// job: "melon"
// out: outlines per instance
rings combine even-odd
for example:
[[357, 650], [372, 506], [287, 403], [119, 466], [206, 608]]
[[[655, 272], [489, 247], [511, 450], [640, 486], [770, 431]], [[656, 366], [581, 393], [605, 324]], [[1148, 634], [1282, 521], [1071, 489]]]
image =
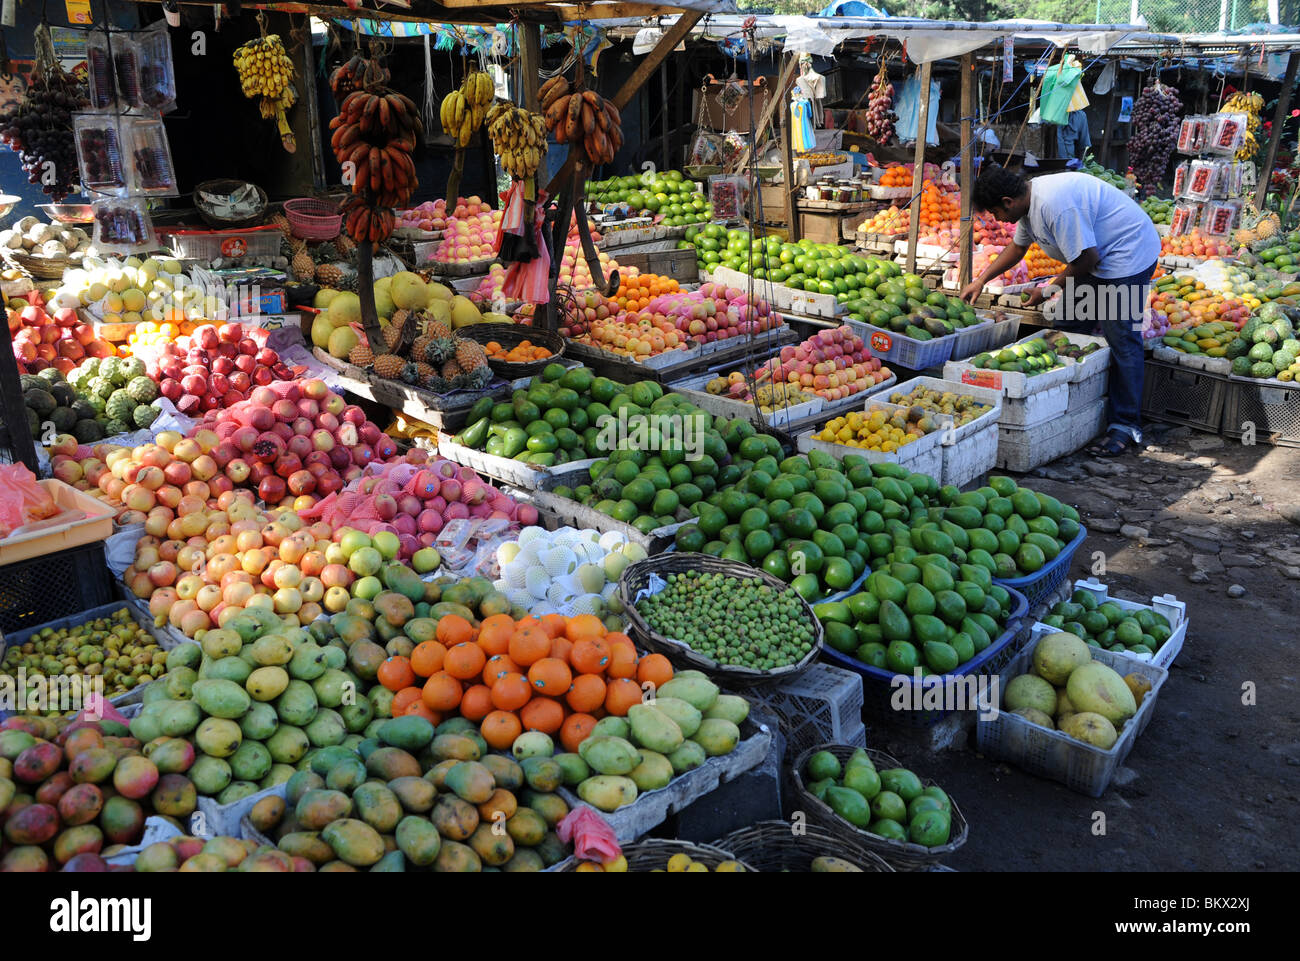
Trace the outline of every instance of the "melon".
[[352, 349], [359, 344], [359, 336], [351, 326], [342, 326], [334, 329], [329, 335], [327, 349], [331, 356], [342, 359], [347, 358]]
[[340, 292], [332, 299], [325, 314], [333, 328], [361, 322], [360, 300], [357, 294], [353, 292]]
[[1102, 716], [1113, 724], [1118, 724], [1136, 713], [1137, 707], [1132, 693], [1119, 674], [1108, 666], [1099, 662], [1092, 662], [1076, 669], [1069, 677], [1067, 684], [1067, 693], [1070, 701], [1080, 714], [1094, 713]]
[[451, 304], [451, 322], [453, 329], [481, 322], [482, 316], [478, 308], [465, 295], [456, 295]]
[[429, 302], [443, 301], [449, 304], [453, 300], [455, 293], [451, 288], [439, 282], [434, 281], [427, 284], [427, 288], [429, 296]]
[[402, 271], [393, 276], [390, 287], [390, 294], [394, 305], [399, 308], [410, 310], [421, 310], [426, 307], [429, 299], [427, 284], [417, 275], [408, 271]]
[[1015, 714], [1024, 709], [1033, 709], [1050, 717], [1055, 714], [1057, 699], [1055, 690], [1050, 683], [1038, 676], [1027, 674], [1014, 677], [1007, 685], [1004, 700], [1005, 707]]
[[1049, 729], [1054, 729], [1054, 725], [1051, 717], [1042, 711], [1031, 707], [1016, 709], [1012, 713], [1036, 725]]
[[1091, 654], [1088, 645], [1074, 634], [1067, 632], [1056, 632], [1042, 637], [1035, 647], [1032, 659], [1036, 673], [1051, 685], [1063, 685], [1075, 670], [1091, 661]]
[[313, 318], [310, 334], [313, 346], [327, 350], [331, 335], [336, 329], [331, 322], [327, 312], [322, 311]]
[[1061, 721], [1059, 730], [1073, 738], [1104, 750], [1109, 750], [1117, 742], [1118, 734], [1112, 722], [1102, 715], [1091, 712], [1081, 712], [1073, 714]]

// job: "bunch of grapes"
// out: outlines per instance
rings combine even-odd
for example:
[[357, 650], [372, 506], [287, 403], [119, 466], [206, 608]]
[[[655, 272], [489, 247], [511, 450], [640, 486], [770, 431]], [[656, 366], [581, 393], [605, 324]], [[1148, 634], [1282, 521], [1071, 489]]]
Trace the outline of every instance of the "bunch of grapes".
[[0, 142], [19, 153], [22, 167], [32, 184], [37, 184], [57, 202], [75, 190], [78, 179], [78, 166], [73, 134], [73, 112], [87, 107], [86, 92], [82, 86], [55, 65], [32, 78], [24, 98], [14, 111], [0, 115]]
[[886, 145], [893, 139], [895, 131], [894, 124], [896, 117], [892, 111], [893, 99], [895, 90], [882, 66], [876, 78], [868, 103], [867, 134], [881, 145]]
[[1132, 112], [1133, 133], [1128, 146], [1130, 165], [1146, 197], [1154, 193], [1164, 179], [1172, 152], [1176, 144], [1181, 123], [1182, 104], [1176, 89], [1160, 84], [1156, 84], [1146, 88], [1135, 103]]

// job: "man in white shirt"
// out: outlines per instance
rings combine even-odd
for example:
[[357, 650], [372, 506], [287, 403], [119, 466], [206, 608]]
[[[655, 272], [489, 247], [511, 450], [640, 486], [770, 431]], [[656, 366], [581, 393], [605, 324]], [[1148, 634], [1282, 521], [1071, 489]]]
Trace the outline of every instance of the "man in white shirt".
[[1142, 443], [1140, 411], [1143, 377], [1142, 321], [1148, 300], [1150, 281], [1160, 253], [1160, 239], [1149, 216], [1123, 192], [1091, 175], [1073, 172], [1041, 176], [1029, 182], [1004, 168], [993, 166], [982, 171], [974, 189], [973, 203], [976, 209], [993, 213], [1000, 220], [1018, 223], [1013, 240], [977, 279], [962, 291], [962, 299], [973, 302], [988, 281], [1018, 264], [1035, 241], [1047, 255], [1067, 265], [1050, 287], [1034, 289], [1026, 304], [1032, 308], [1054, 293], [1062, 293], [1060, 329], [1089, 333], [1098, 327], [1112, 350], [1112, 369], [1109, 381], [1109, 423], [1107, 435], [1088, 448], [1098, 456], [1114, 457]]

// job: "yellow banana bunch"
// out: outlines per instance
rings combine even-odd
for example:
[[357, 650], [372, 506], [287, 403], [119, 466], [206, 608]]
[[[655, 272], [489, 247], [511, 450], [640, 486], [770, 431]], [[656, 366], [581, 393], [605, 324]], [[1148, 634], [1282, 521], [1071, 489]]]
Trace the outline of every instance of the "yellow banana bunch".
[[498, 101], [487, 112], [488, 132], [501, 159], [502, 166], [514, 179], [526, 179], [536, 172], [547, 149], [546, 127], [544, 116]]
[[440, 119], [443, 130], [454, 138], [458, 140], [458, 133], [465, 117], [469, 115], [470, 109], [468, 101], [460, 90], [450, 92], [442, 101], [440, 108]]
[[278, 35], [269, 34], [248, 42], [237, 49], [232, 58], [239, 77], [242, 91], [247, 98], [258, 98], [259, 113], [263, 118], [276, 120], [286, 149], [292, 153], [295, 148], [293, 136], [287, 132], [289, 128], [285, 113], [298, 100], [294, 85], [295, 73], [293, 62], [288, 56]]

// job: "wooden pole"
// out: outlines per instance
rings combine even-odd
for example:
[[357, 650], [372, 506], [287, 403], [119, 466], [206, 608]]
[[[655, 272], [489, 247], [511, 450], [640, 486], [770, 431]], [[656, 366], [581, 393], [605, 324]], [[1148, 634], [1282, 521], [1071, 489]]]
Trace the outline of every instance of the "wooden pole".
[[974, 160], [976, 151], [972, 143], [972, 118], [975, 110], [974, 89], [974, 59], [972, 53], [966, 53], [961, 59], [960, 114], [960, 159], [959, 176], [961, 200], [961, 215], [958, 273], [959, 290], [971, 282], [973, 249], [972, 206]]
[[386, 351], [381, 335], [374, 292], [374, 279], [373, 262], [374, 242], [368, 240], [358, 243], [357, 254], [358, 285], [357, 290], [360, 303], [361, 320], [370, 346], [376, 355]]
[[661, 117], [661, 170], [667, 170], [671, 168], [669, 144], [668, 76], [667, 59], [660, 67]]
[[1300, 51], [1293, 51], [1289, 55], [1285, 74], [1279, 91], [1277, 105], [1272, 123], [1272, 130], [1264, 162], [1260, 170], [1255, 201], [1256, 208], [1262, 211], [1269, 187], [1272, 173], [1276, 160], [1284, 124], [1289, 115], [1292, 95], [1300, 62]]
[[[796, 196], [796, 186], [794, 180], [793, 149], [793, 126], [790, 107], [786, 99], [784, 84], [780, 84], [777, 95], [771, 103], [777, 104], [780, 112], [780, 130], [782, 155], [783, 181], [785, 190], [784, 201], [789, 242], [797, 242], [801, 235]], [[792, 68], [796, 61], [793, 54], [787, 54], [787, 68]]]
[[[781, 110], [784, 118], [788, 113], [787, 94], [797, 75], [797, 60], [792, 56], [787, 59], [779, 76], [775, 91], [768, 101], [758, 120], [756, 127], [751, 133], [751, 140], [745, 145], [734, 166], [737, 171], [747, 168], [750, 152], [762, 144], [761, 138], [772, 119], [774, 111]], [[784, 129], [785, 125], [782, 121], [778, 126]]]
[[539, 104], [538, 94], [540, 86], [541, 52], [540, 27], [537, 23], [524, 22], [518, 25], [520, 40], [521, 99], [523, 108], [536, 112]]
[[920, 93], [918, 122], [914, 153], [914, 169], [912, 186], [911, 215], [909, 219], [908, 246], [906, 265], [908, 273], [915, 273], [921, 209], [920, 196], [922, 190], [926, 141], [929, 115], [931, 86], [931, 63], [927, 61], [920, 66]]
[[1118, 76], [1107, 96], [1107, 106], [1106, 119], [1099, 161], [1103, 166], [1111, 168], [1110, 149], [1117, 112], [1118, 99], [1116, 95], [1116, 88], [1119, 82]]

